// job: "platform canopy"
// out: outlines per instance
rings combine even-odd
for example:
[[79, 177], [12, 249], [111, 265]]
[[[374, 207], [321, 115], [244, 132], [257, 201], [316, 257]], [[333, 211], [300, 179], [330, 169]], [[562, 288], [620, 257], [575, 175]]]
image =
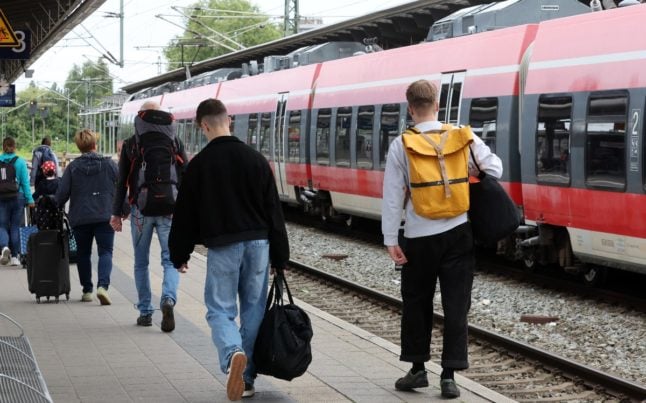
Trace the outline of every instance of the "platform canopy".
[[[15, 81], [22, 73], [51, 47], [101, 6], [107, 0], [0, 0], [0, 9], [4, 15], [5, 19], [14, 31], [25, 33], [30, 46], [27, 52], [29, 59], [16, 59], [14, 54], [7, 53], [8, 47], [0, 47], [0, 74], [10, 83]], [[7, 25], [0, 21], [0, 29]]]

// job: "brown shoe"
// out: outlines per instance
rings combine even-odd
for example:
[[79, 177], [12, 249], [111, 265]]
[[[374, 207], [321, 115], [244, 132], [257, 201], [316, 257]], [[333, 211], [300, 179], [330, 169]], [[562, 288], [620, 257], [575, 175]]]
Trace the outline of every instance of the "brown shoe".
[[227, 384], [227, 396], [229, 400], [234, 401], [241, 400], [245, 387], [243, 376], [243, 373], [246, 367], [247, 361], [246, 355], [242, 351], [237, 351], [231, 356], [228, 373]]

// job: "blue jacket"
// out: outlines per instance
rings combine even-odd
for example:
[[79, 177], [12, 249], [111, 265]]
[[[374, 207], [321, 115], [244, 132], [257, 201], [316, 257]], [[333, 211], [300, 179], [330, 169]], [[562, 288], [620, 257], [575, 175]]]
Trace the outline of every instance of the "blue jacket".
[[[16, 171], [16, 179], [18, 183], [19, 187], [19, 192], [23, 194], [27, 204], [31, 204], [34, 203], [30, 187], [29, 176], [27, 166], [24, 158], [18, 157], [14, 164]], [[0, 161], [6, 162], [10, 160], [17, 155], [14, 153], [4, 153], [0, 155]]]
[[109, 157], [104, 157], [94, 152], [89, 152], [83, 154], [71, 162], [65, 170], [60, 184], [56, 194], [56, 202], [61, 208], [70, 199], [69, 214], [70, 225], [74, 227], [80, 225], [104, 222], [109, 222], [111, 215], [111, 207], [114, 196], [118, 171], [116, 163]]
[[41, 145], [33, 150], [32, 155], [32, 167], [30, 175], [30, 184], [35, 187], [35, 182], [38, 175], [42, 175], [40, 168], [43, 162], [43, 156], [47, 149], [52, 156], [57, 168], [56, 172], [56, 176], [59, 177], [61, 176], [60, 167], [58, 159], [54, 151], [49, 146], [45, 145]]

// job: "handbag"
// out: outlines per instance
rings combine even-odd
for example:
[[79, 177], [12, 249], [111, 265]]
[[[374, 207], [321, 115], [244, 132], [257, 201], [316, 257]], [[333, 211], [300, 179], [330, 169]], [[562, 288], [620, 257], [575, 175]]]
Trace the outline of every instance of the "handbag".
[[[268, 297], [264, 317], [259, 330], [255, 344], [253, 357], [257, 373], [271, 376], [288, 381], [305, 373], [312, 360], [311, 347], [310, 343], [313, 336], [311, 323], [307, 313], [293, 303], [293, 299], [282, 270], [277, 270]], [[283, 284], [287, 293], [289, 304], [284, 304], [282, 289]]]
[[63, 209], [62, 213], [63, 217], [63, 231], [67, 234], [68, 238], [68, 242], [69, 248], [68, 247], [69, 257], [69, 263], [77, 263], [77, 245], [74, 234], [73, 230], [69, 223], [69, 218], [66, 212]]
[[495, 178], [481, 171], [470, 147], [472, 159], [479, 172], [478, 177], [479, 181], [469, 185], [470, 203], [468, 214], [475, 242], [486, 246], [494, 244], [513, 233], [520, 224], [520, 216], [517, 208], [513, 201]]
[[20, 247], [20, 260], [22, 265], [26, 267], [26, 262], [28, 241], [31, 234], [38, 232], [38, 227], [33, 224], [32, 212], [30, 207], [25, 207], [24, 220], [24, 226], [19, 227]]

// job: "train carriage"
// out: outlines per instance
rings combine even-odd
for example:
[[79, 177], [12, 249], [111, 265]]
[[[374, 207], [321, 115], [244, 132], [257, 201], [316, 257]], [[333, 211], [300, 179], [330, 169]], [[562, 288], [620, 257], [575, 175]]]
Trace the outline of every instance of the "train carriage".
[[[197, 152], [205, 141], [192, 122], [195, 108], [204, 98], [217, 97], [226, 103], [232, 118], [232, 132], [265, 155], [272, 166], [282, 200], [326, 218], [361, 216], [380, 219], [383, 173], [389, 143], [409, 124], [404, 89], [414, 80], [424, 78], [433, 81], [441, 91], [439, 120], [454, 124], [468, 124], [501, 158], [505, 167], [502, 182], [526, 220], [517, 233], [499, 245], [499, 251], [532, 267], [538, 263], [556, 263], [569, 270], [585, 272], [592, 283], [600, 278], [600, 265], [646, 273], [646, 228], [644, 155], [642, 118], [646, 100], [646, 51], [643, 45], [646, 4], [551, 20], [296, 67], [172, 92], [155, 98], [178, 118], [178, 132], [190, 152]], [[125, 128], [146, 98], [125, 103], [122, 115]]]

